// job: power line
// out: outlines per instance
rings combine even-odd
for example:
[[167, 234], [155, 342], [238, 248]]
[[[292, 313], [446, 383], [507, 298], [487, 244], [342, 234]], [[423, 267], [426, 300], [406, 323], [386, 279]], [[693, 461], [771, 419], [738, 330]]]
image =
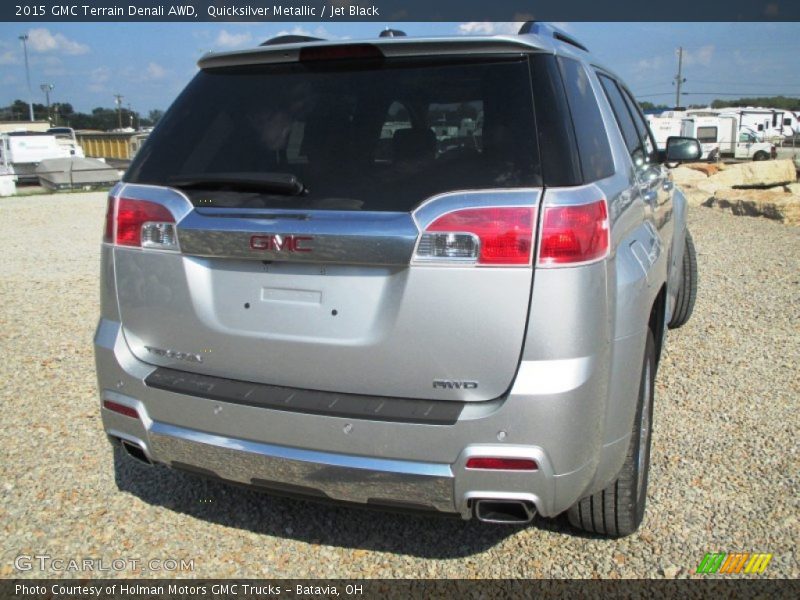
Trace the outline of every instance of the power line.
[[[757, 95], [753, 92], [741, 92], [735, 93], [699, 91], [701, 92], [681, 92], [681, 96], [692, 95], [703, 95], [726, 96], [731, 96], [748, 97], [752, 98], [757, 97], [769, 97], [780, 96], [792, 98], [795, 97], [800, 97], [800, 93], [771, 93], [768, 95]], [[672, 95], [674, 92], [661, 92], [663, 93], [636, 94], [636, 96], [641, 98]]]

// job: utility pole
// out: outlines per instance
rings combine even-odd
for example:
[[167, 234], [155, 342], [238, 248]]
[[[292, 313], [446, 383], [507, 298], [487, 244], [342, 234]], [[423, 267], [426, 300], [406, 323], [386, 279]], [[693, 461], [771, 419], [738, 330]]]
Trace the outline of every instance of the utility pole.
[[686, 82], [686, 78], [682, 78], [682, 57], [683, 51], [682, 47], [678, 47], [678, 72], [674, 79], [673, 85], [675, 83], [677, 87], [676, 91], [676, 95], [675, 108], [681, 106], [681, 90], [682, 84]]
[[115, 94], [114, 97], [117, 105], [118, 119], [118, 128], [122, 130], [122, 108], [121, 110], [122, 104], [123, 96], [119, 94]]
[[50, 112], [50, 93], [54, 88], [54, 84], [44, 83], [40, 85], [40, 89], [46, 94], [46, 100], [47, 118], [49, 122], [51, 117]]
[[27, 46], [27, 41], [29, 37], [26, 33], [18, 37], [22, 42], [24, 50], [25, 65], [26, 73], [26, 78], [28, 91], [29, 101], [29, 111], [30, 121], [33, 122], [34, 120], [34, 115], [32, 97], [32, 92], [30, 80], [30, 76], [28, 59]]

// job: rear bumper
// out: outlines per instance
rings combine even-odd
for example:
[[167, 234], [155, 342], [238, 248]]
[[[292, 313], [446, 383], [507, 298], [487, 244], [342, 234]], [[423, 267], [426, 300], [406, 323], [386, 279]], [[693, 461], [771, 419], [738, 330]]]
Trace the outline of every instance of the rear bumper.
[[[454, 425], [439, 425], [382, 421], [301, 413], [225, 402], [148, 387], [144, 381], [156, 368], [135, 358], [127, 347], [118, 322], [102, 319], [94, 339], [100, 397], [137, 409], [139, 420], [102, 408], [103, 426], [110, 437], [137, 444], [152, 462], [254, 486], [347, 502], [419, 508], [471, 517], [474, 500], [483, 498], [529, 501], [543, 517], [555, 516], [573, 504], [592, 485], [604, 448], [602, 436], [605, 401], [597, 393], [606, 390], [606, 367], [591, 358], [523, 364], [512, 392], [502, 400], [468, 404]], [[466, 460], [476, 455], [535, 459], [538, 470], [507, 472], [466, 469]], [[551, 375], [537, 389], [533, 382], [544, 373]]]

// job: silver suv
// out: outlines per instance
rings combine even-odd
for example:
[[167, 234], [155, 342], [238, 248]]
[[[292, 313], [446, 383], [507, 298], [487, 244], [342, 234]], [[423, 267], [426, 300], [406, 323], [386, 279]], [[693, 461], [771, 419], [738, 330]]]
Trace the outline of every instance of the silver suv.
[[696, 288], [695, 256], [686, 225], [686, 203], [664, 165], [699, 157], [698, 141], [673, 137], [661, 156], [633, 95], [613, 73], [599, 66], [580, 43], [555, 28], [528, 23], [517, 36], [414, 39], [396, 34], [366, 42], [274, 39], [255, 49], [203, 56], [198, 74], [174, 103], [109, 197], [102, 256], [102, 313], [94, 342], [103, 421], [108, 437], [136, 459], [292, 495], [517, 523], [567, 512], [575, 527], [610, 536], [630, 534], [642, 521], [647, 486], [654, 378], [667, 327], [681, 326], [691, 314]]

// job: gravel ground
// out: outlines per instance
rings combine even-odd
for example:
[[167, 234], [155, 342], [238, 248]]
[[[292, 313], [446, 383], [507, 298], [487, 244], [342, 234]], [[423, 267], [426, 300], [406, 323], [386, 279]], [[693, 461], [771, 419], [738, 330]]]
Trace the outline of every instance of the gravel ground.
[[[115, 455], [107, 443], [99, 420], [91, 341], [98, 314], [98, 248], [104, 213], [104, 195], [96, 193], [0, 199], [0, 374], [3, 410], [0, 519], [3, 535], [0, 577], [42, 576], [37, 569], [23, 574], [12, 567], [19, 554], [48, 554], [55, 558], [194, 559], [194, 569], [181, 574], [200, 577], [660, 577], [691, 576], [706, 551], [774, 553], [764, 577], [798, 577], [799, 501], [798, 419], [800, 336], [800, 229], [697, 207], [689, 213], [699, 257], [701, 285], [694, 317], [683, 329], [672, 331], [658, 376], [650, 494], [645, 521], [639, 533], [616, 542], [571, 534], [564, 520], [541, 521], [528, 528], [487, 527], [473, 522], [344, 509], [276, 498], [162, 469], [144, 467]], [[141, 572], [127, 569], [118, 574], [133, 577]]]

